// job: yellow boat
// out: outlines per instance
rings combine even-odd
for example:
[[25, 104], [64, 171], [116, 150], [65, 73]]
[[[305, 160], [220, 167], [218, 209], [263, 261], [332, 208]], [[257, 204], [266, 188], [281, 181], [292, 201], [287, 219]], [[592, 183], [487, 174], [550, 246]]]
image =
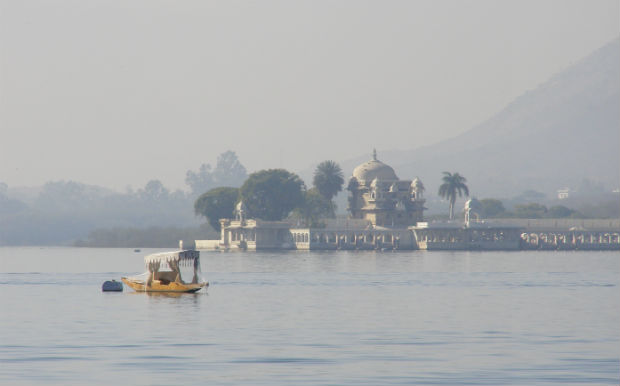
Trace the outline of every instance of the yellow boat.
[[[198, 291], [202, 288], [208, 286], [208, 282], [204, 281], [201, 276], [199, 251], [191, 250], [179, 250], [181, 251], [166, 252], [148, 255], [144, 258], [147, 271], [141, 275], [130, 277], [122, 277], [121, 280], [130, 287], [139, 292], [159, 292], [190, 293]], [[187, 271], [184, 267], [190, 269], [193, 273], [191, 281], [187, 282], [183, 279], [183, 275], [182, 271]]]

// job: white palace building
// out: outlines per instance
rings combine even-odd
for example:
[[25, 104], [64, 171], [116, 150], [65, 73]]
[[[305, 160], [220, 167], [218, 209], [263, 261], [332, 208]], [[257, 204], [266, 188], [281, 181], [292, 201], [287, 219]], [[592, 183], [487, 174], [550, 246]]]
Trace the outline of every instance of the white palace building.
[[424, 186], [418, 178], [411, 180], [402, 180], [398, 178], [393, 168], [377, 159], [375, 151], [372, 159], [356, 167], [349, 182], [349, 219], [327, 219], [324, 227], [319, 228], [301, 227], [290, 221], [264, 221], [257, 219], [246, 218], [246, 210], [242, 201], [237, 205], [234, 219], [221, 219], [221, 236], [219, 240], [195, 240], [196, 249], [216, 249], [271, 250], [286, 249], [313, 250], [359, 250], [466, 249], [489, 249], [512, 250], [520, 248], [522, 227], [495, 223], [490, 225], [480, 221], [469, 221], [472, 214], [476, 220], [474, 204], [469, 210], [467, 223], [424, 223]]

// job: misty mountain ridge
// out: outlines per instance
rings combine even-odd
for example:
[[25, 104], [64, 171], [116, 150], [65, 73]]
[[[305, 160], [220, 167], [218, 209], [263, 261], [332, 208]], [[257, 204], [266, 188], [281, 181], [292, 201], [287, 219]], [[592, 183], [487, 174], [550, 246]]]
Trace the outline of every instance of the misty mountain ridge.
[[[400, 178], [407, 179], [419, 176], [427, 188], [428, 206], [439, 198], [436, 194], [443, 171], [458, 172], [466, 177], [472, 196], [505, 198], [517, 196], [528, 190], [543, 191], [550, 197], [560, 188], [581, 186], [585, 178], [608, 191], [620, 186], [620, 39], [616, 39], [550, 79], [534, 90], [525, 93], [492, 117], [459, 136], [429, 146], [403, 151], [379, 151], [379, 158], [393, 167]], [[220, 182], [217, 172], [220, 158], [214, 170], [203, 164], [198, 171], [188, 171], [187, 176], [192, 193], [168, 190], [157, 180], [150, 181], [141, 189], [118, 193], [106, 188], [69, 181], [52, 181], [40, 187], [10, 187], [0, 182], [0, 244], [65, 244], [87, 235], [90, 230], [97, 228], [172, 226], [196, 226], [201, 222], [193, 213], [193, 201], [196, 195]], [[220, 164], [227, 170], [244, 172], [236, 174], [240, 183], [245, 177], [245, 169], [228, 151]], [[370, 159], [371, 148], [368, 153], [340, 164], [347, 179], [355, 166]], [[309, 188], [312, 184], [312, 168], [300, 173]], [[338, 208], [342, 212], [346, 207], [346, 193], [339, 194]]]
[[[430, 145], [410, 150], [380, 151], [379, 158], [393, 167], [401, 179], [418, 176], [423, 180], [430, 194], [436, 193], [443, 171], [458, 172], [467, 177], [472, 195], [511, 197], [531, 188], [550, 194], [563, 187], [576, 187], [586, 178], [603, 184], [610, 190], [620, 185], [620, 45], [619, 37], [548, 80], [535, 89], [527, 92], [506, 106], [502, 111], [459, 136]], [[366, 155], [342, 163], [346, 176], [358, 164], [370, 158]]]

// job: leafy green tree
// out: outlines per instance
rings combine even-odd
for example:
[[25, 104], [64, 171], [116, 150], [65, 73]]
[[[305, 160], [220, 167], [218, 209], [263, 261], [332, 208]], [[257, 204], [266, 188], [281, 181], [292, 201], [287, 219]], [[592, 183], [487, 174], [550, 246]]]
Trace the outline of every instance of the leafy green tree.
[[550, 207], [546, 214], [548, 218], [560, 218], [577, 217], [581, 217], [580, 213], [565, 206], [561, 205], [557, 205]]
[[444, 175], [442, 179], [443, 182], [439, 189], [438, 193], [441, 197], [449, 200], [450, 207], [449, 208], [449, 217], [452, 221], [454, 217], [454, 206], [457, 196], [462, 197], [464, 193], [464, 195], [469, 197], [469, 191], [466, 185], [466, 178], [456, 173], [443, 172]]
[[358, 181], [355, 177], [351, 177], [346, 188], [350, 193], [348, 196], [348, 210], [352, 212], [352, 208], [355, 208], [356, 203], [358, 199], [358, 192], [357, 190], [359, 186], [359, 182]]
[[533, 218], [531, 219], [542, 218], [546, 216], [547, 210], [546, 206], [536, 203], [529, 203], [527, 204], [518, 204], [514, 206], [514, 213], [516, 217], [521, 218]]
[[356, 177], [351, 177], [347, 186], [347, 190], [351, 192], [356, 192], [359, 186], [359, 183]]
[[328, 200], [331, 200], [338, 192], [342, 191], [342, 187], [344, 183], [343, 173], [340, 167], [336, 162], [329, 160], [320, 163], [314, 171], [313, 185], [322, 196]]
[[489, 198], [480, 200], [480, 204], [481, 204], [484, 216], [488, 218], [498, 217], [505, 214], [506, 212], [505, 208], [500, 200]]
[[239, 189], [230, 187], [220, 187], [212, 189], [198, 197], [194, 204], [194, 210], [196, 215], [200, 215], [206, 218], [211, 226], [217, 231], [219, 232], [221, 228], [219, 221], [222, 218], [232, 218], [236, 203], [237, 203], [239, 195]]
[[265, 220], [280, 220], [286, 217], [295, 208], [303, 204], [305, 186], [300, 177], [283, 169], [270, 169], [268, 170], [262, 170], [251, 174], [240, 189], [240, 196], [247, 208], [249, 216]]
[[293, 214], [303, 220], [306, 226], [312, 227], [316, 227], [320, 225], [320, 219], [334, 216], [334, 205], [332, 201], [327, 199], [323, 196], [314, 188], [304, 192], [304, 201], [302, 205], [294, 209]]
[[[15, 199], [9, 198], [6, 194], [8, 191], [8, 186], [6, 183], [0, 182], [0, 217], [7, 215], [14, 214], [18, 213], [27, 209], [27, 205], [21, 201]], [[2, 243], [2, 238], [0, 238], [0, 246]]]
[[187, 170], [185, 182], [191, 189], [194, 197], [205, 192], [214, 187], [221, 186], [239, 187], [243, 183], [247, 176], [247, 172], [245, 168], [240, 162], [235, 152], [231, 151], [226, 151], [218, 156], [215, 169], [212, 169], [211, 164], [202, 164], [198, 171]]
[[185, 183], [191, 188], [194, 197], [202, 193], [207, 191], [216, 185], [212, 173], [212, 169], [210, 164], [202, 164], [197, 172], [190, 170], [189, 169], [186, 173]]
[[[106, 189], [73, 181], [50, 181], [45, 184], [35, 201], [33, 206], [38, 209], [48, 212], [54, 212], [56, 213], [65, 211], [75, 215], [77, 209], [91, 210], [95, 204], [99, 203], [107, 196], [112, 193]], [[150, 187], [156, 189], [163, 186], [159, 181], [153, 180], [145, 186], [145, 190]], [[145, 191], [141, 190], [142, 194]]]
[[247, 177], [247, 172], [245, 167], [240, 162], [235, 152], [229, 150], [219, 155], [217, 161], [215, 169], [213, 171], [213, 177], [216, 184], [220, 186], [225, 186], [240, 187]]
[[138, 193], [141, 199], [145, 200], [154, 201], [158, 201], [165, 200], [169, 197], [169, 192], [167, 188], [158, 180], [151, 180], [147, 182], [143, 190], [142, 188]]

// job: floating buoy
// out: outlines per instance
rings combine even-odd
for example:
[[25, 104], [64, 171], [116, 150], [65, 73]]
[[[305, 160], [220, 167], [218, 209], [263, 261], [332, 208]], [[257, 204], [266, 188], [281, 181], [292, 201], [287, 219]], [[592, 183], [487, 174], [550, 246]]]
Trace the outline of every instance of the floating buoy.
[[122, 282], [119, 282], [115, 280], [111, 280], [113, 281], [105, 281], [102, 286], [102, 291], [104, 292], [113, 291], [118, 292], [122, 292], [123, 290], [123, 286]]

